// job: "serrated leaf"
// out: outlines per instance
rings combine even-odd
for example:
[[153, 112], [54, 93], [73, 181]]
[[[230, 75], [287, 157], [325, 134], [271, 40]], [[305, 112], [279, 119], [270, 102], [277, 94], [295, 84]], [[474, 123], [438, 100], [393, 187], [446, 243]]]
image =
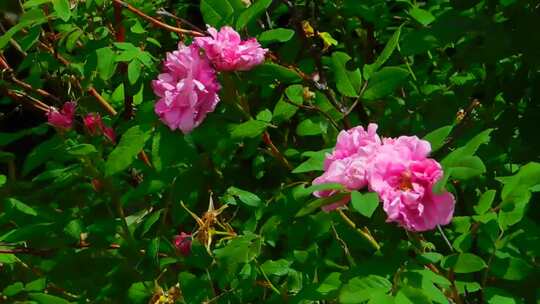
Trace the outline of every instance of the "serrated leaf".
[[441, 265], [444, 269], [453, 269], [457, 273], [468, 273], [477, 272], [487, 267], [487, 266], [483, 259], [471, 253], [462, 253], [458, 254], [451, 255], [446, 257], [442, 260]]
[[368, 300], [373, 296], [381, 292], [387, 292], [391, 289], [392, 285], [388, 280], [380, 276], [374, 275], [366, 275], [368, 276], [357, 277], [353, 278], [346, 283], [341, 290], [339, 297], [340, 303], [346, 304], [353, 303], [362, 303]]
[[131, 165], [139, 152], [143, 149], [146, 142], [150, 137], [152, 130], [149, 126], [137, 125], [127, 130], [122, 136], [119, 143], [113, 151], [109, 155], [105, 164], [105, 172], [106, 176], [114, 175], [122, 171]]

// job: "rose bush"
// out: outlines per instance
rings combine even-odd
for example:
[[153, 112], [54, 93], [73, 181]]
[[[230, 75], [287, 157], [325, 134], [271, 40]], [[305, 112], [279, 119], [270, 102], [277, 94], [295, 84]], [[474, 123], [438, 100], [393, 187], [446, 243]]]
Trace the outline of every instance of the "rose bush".
[[540, 43], [533, 31], [540, 26], [539, 5], [523, 0], [477, 1], [235, 0], [129, 0], [25, 0], [0, 2], [0, 303], [535, 303], [539, 301], [540, 214], [535, 206], [540, 188], [540, 144], [537, 133], [540, 110]]

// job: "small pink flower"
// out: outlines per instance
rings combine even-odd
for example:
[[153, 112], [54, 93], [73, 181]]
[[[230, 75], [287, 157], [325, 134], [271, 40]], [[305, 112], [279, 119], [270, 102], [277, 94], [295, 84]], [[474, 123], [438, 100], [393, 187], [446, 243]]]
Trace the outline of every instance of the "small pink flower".
[[198, 48], [193, 44], [189, 47], [179, 44], [179, 49], [168, 54], [163, 66], [163, 73], [158, 76], [158, 79], [153, 81], [152, 85], [154, 92], [159, 98], [155, 106], [155, 111], [162, 121], [172, 130], [179, 129], [186, 134], [190, 132], [196, 127], [200, 125], [208, 113], [213, 112], [220, 99], [217, 93], [221, 88], [217, 80], [215, 71], [211, 66], [207, 58], [203, 57], [200, 53]]
[[383, 203], [383, 208], [388, 215], [387, 222], [396, 222], [405, 229], [412, 231], [424, 231], [433, 229], [438, 225], [448, 224], [452, 219], [455, 201], [453, 196], [450, 192], [434, 193], [433, 188], [443, 175], [442, 168], [438, 162], [427, 157], [431, 149], [429, 143], [416, 137], [402, 136], [396, 139], [385, 139], [382, 146], [371, 161], [371, 165], [368, 174], [369, 186], [372, 191], [377, 192]]
[[95, 136], [101, 133], [111, 142], [114, 144], [116, 136], [114, 130], [111, 128], [106, 126], [103, 122], [100, 114], [96, 113], [91, 113], [83, 118], [83, 122], [88, 131], [89, 135]]
[[194, 43], [205, 51], [206, 55], [218, 70], [223, 71], [246, 71], [251, 69], [255, 66], [261, 64], [264, 60], [265, 55], [268, 50], [262, 48], [256, 39], [252, 38], [242, 41], [240, 35], [232, 28], [228, 26], [224, 26], [218, 31], [212, 27], [207, 27], [211, 37], [195, 37]]
[[62, 129], [69, 129], [72, 127], [73, 121], [76, 105], [74, 102], [65, 102], [61, 110], [59, 111], [54, 107], [50, 107], [46, 115], [47, 115], [48, 123], [55, 127]]
[[109, 127], [103, 126], [102, 130], [103, 134], [108, 140], [114, 144], [115, 143], [116, 135], [113, 129]]
[[96, 113], [91, 113], [89, 114], [83, 118], [83, 122], [85, 126], [90, 134], [91, 135], [95, 135], [101, 130], [103, 123], [100, 115]]
[[182, 231], [180, 235], [176, 235], [174, 239], [174, 244], [176, 248], [182, 255], [187, 256], [190, 254], [192, 245], [192, 234], [188, 234]]

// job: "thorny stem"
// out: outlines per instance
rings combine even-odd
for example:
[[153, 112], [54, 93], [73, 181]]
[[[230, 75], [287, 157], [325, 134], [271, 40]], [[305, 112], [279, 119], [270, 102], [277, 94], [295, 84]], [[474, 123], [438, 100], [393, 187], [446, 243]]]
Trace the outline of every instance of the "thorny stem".
[[177, 27], [172, 26], [158, 20], [153, 17], [147, 15], [141, 11], [131, 5], [120, 0], [113, 0], [115, 4], [120, 5], [132, 12], [138, 16], [146, 20], [156, 26], [178, 34], [185, 34], [193, 36], [205, 36], [205, 34], [198, 31], [182, 29]]
[[290, 170], [294, 169], [293, 168], [290, 164], [286, 158], [280, 151], [273, 143], [269, 134], [266, 130], [262, 136], [263, 140], [268, 147], [269, 147], [271, 154], [281, 162], [286, 169]]
[[357, 225], [340, 209], [336, 210], [341, 217], [341, 218], [360, 235], [364, 238], [378, 251], [380, 250], [380, 246], [373, 236], [371, 234], [368, 228], [367, 227], [363, 227], [362, 229], [357, 228]]

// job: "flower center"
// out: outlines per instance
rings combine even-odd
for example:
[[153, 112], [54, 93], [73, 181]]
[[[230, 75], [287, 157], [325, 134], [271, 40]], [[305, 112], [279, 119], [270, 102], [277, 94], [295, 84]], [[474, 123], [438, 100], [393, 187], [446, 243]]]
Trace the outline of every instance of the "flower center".
[[411, 173], [408, 171], [404, 171], [401, 175], [400, 181], [398, 187], [400, 190], [404, 191], [408, 191], [413, 190], [412, 179]]

